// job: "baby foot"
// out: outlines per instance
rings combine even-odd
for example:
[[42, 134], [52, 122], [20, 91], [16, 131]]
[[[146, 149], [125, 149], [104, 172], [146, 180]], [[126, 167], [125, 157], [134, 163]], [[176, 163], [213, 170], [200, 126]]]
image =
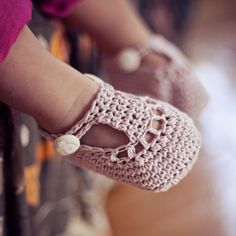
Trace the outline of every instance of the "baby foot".
[[[180, 181], [191, 169], [197, 158], [200, 146], [200, 139], [199, 134], [190, 118], [185, 114], [170, 105], [166, 103], [150, 99], [146, 97], [139, 97], [118, 91], [114, 90], [111, 86], [100, 81], [99, 83], [99, 90], [91, 104], [89, 109], [80, 120], [76, 122], [74, 126], [66, 131], [59, 134], [54, 134], [42, 131], [45, 136], [54, 140], [57, 151], [74, 164], [86, 168], [93, 170], [116, 180], [124, 182], [143, 189], [155, 191], [165, 191]], [[94, 80], [94, 76], [89, 77]]]

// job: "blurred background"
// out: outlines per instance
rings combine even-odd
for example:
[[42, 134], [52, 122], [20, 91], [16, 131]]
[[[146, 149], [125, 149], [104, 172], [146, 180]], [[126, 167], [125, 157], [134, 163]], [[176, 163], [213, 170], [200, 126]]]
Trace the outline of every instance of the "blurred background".
[[[20, 198], [15, 199], [14, 209], [8, 213], [18, 211], [23, 218], [18, 225], [22, 232], [14, 235], [57, 236], [176, 236], [236, 236], [236, 230], [236, 75], [236, 0], [132, 0], [131, 2], [153, 31], [163, 35], [182, 49], [192, 61], [195, 70], [209, 94], [209, 102], [201, 117], [201, 128], [203, 136], [203, 146], [199, 160], [189, 175], [179, 184], [167, 192], [155, 194], [130, 187], [126, 185], [118, 184], [96, 174], [73, 167], [56, 156], [49, 142], [35, 138], [30, 150], [24, 151], [24, 170], [21, 174], [25, 181], [25, 195], [26, 203]], [[59, 22], [53, 23], [53, 27], [35, 11], [30, 27], [44, 45], [57, 57], [68, 62], [76, 68], [83, 72], [99, 74], [101, 70], [100, 61], [100, 54], [93, 41], [85, 34], [76, 34], [71, 30], [66, 32], [67, 36], [67, 43], [62, 40], [63, 28]], [[37, 132], [32, 128], [26, 129], [34, 126], [33, 122], [22, 114], [21, 119], [24, 123], [19, 130], [21, 144], [27, 146], [29, 133]], [[70, 54], [66, 53], [68, 42], [72, 50]], [[30, 220], [30, 224], [25, 222], [26, 215]], [[0, 232], [2, 225], [2, 220], [0, 220]]]

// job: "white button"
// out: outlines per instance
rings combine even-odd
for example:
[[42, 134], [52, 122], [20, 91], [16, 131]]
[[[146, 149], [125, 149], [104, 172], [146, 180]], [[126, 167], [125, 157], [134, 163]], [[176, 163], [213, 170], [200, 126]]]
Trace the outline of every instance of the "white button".
[[56, 150], [59, 154], [63, 156], [67, 156], [72, 154], [74, 153], [79, 149], [80, 145], [80, 141], [76, 136], [72, 135], [64, 135], [56, 139], [54, 145]]
[[138, 51], [134, 49], [130, 48], [123, 50], [118, 56], [118, 62], [120, 67], [126, 72], [132, 72], [136, 71], [139, 67], [141, 63], [141, 57]]
[[30, 141], [30, 132], [27, 126], [23, 124], [23, 125], [20, 126], [20, 138], [21, 144], [23, 147], [27, 147]]

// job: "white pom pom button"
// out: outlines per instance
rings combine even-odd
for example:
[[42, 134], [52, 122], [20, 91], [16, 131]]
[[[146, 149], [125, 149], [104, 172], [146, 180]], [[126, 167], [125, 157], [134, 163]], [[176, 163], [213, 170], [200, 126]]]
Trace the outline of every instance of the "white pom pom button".
[[126, 48], [128, 49], [125, 49], [121, 52], [119, 53], [118, 58], [118, 63], [121, 69], [125, 71], [126, 72], [132, 72], [136, 71], [139, 67], [141, 63], [141, 57], [138, 51], [134, 49], [130, 48]]
[[20, 138], [21, 144], [23, 147], [27, 147], [29, 145], [30, 139], [30, 132], [28, 128], [24, 123], [22, 126], [21, 124], [20, 131]]
[[63, 135], [55, 140], [54, 146], [56, 150], [58, 153], [59, 154], [63, 156], [67, 156], [73, 154], [79, 149], [80, 145], [80, 141], [76, 136], [72, 135]]

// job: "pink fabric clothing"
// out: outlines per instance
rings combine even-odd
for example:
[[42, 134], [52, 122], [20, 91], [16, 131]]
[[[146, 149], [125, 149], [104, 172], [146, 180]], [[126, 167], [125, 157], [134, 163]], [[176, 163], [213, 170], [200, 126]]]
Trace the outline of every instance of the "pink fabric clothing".
[[[31, 17], [32, 8], [32, 4], [30, 0], [1, 0], [0, 7], [0, 64], [4, 60], [8, 53], [12, 45], [16, 40], [19, 34], [25, 25], [30, 21]], [[40, 0], [40, 4], [39, 4], [44, 12], [55, 17], [62, 17], [67, 15], [80, 0]]]
[[1, 0], [0, 7], [0, 63], [5, 58], [9, 51], [11, 46], [15, 41], [25, 24], [30, 20], [31, 16], [32, 5], [30, 1], [28, 0]]
[[68, 15], [72, 10], [75, 6], [80, 0], [45, 0], [47, 1], [42, 1], [41, 6], [43, 11], [49, 14], [50, 15], [57, 17], [62, 17]]

